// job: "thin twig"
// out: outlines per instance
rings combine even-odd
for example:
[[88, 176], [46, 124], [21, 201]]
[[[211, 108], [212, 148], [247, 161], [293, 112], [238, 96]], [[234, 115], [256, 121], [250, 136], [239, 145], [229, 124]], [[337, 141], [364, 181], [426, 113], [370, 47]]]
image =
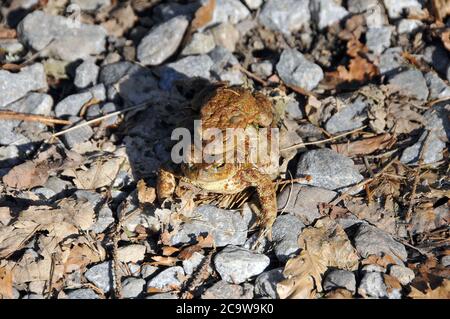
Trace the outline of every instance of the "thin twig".
[[280, 150], [281, 151], [285, 151], [293, 149], [295, 149], [310, 145], [315, 145], [324, 143], [338, 139], [345, 136], [350, 135], [354, 133], [362, 130], [366, 128], [368, 126], [365, 126], [358, 128], [348, 132], [344, 133], [325, 139], [317, 141], [311, 142], [302, 143], [296, 144]]
[[418, 184], [420, 179], [420, 167], [423, 163], [423, 156], [425, 152], [426, 146], [427, 148], [427, 142], [426, 144], [429, 134], [429, 132], [427, 132], [425, 137], [423, 140], [423, 145], [419, 153], [418, 161], [419, 167], [415, 169], [414, 174], [415, 174], [411, 193], [409, 200], [408, 209], [405, 218], [405, 220], [408, 224], [411, 220], [412, 211], [415, 203], [415, 202], [417, 187]]
[[347, 196], [354, 191], [357, 190], [362, 187], [371, 182], [384, 173], [397, 159], [393, 158], [379, 171], [372, 176], [374, 177], [367, 178], [363, 180], [355, 185], [351, 187], [346, 191], [341, 194], [341, 195], [337, 198], [328, 204], [335, 206]]
[[268, 82], [262, 79], [256, 75], [246, 69], [240, 65], [236, 65], [237, 68], [244, 73], [249, 77], [256, 81], [260, 83], [264, 86], [268, 86]]
[[4, 110], [6, 111], [0, 111], [0, 120], [16, 120], [34, 122], [40, 122], [49, 126], [54, 126], [55, 124], [62, 125], [68, 125], [72, 124], [72, 122], [65, 120], [58, 119], [46, 116], [33, 114], [23, 113], [13, 112], [15, 111]]
[[56, 133], [52, 135], [52, 138], [65, 134], [69, 132], [80, 128], [86, 126], [96, 123], [105, 119], [119, 115], [133, 110], [143, 109], [152, 101], [147, 101], [121, 110], [106, 114], [106, 115], [96, 118], [86, 122], [81, 123], [65, 130]]

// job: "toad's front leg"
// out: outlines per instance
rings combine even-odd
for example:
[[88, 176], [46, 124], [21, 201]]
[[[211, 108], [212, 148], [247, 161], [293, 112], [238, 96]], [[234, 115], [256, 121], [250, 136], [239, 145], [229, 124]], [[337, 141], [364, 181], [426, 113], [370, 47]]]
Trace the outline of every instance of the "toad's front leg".
[[276, 194], [275, 185], [271, 179], [268, 175], [262, 173], [256, 169], [250, 169], [241, 171], [241, 178], [250, 185], [256, 188], [258, 195], [262, 211], [260, 218], [260, 227], [261, 227], [259, 239], [267, 236], [271, 241], [272, 233], [272, 226], [277, 216], [277, 209]]

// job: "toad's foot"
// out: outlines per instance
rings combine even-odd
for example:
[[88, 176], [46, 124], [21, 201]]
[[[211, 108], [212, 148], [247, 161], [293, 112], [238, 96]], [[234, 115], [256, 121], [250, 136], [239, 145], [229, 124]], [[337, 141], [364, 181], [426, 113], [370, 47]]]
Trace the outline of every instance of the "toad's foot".
[[256, 188], [261, 206], [261, 214], [259, 217], [260, 232], [256, 243], [262, 242], [263, 238], [267, 238], [270, 242], [272, 239], [272, 226], [277, 216], [277, 211], [276, 196], [275, 185], [268, 175], [262, 173], [255, 169], [242, 171], [242, 179], [249, 183], [252, 186]]

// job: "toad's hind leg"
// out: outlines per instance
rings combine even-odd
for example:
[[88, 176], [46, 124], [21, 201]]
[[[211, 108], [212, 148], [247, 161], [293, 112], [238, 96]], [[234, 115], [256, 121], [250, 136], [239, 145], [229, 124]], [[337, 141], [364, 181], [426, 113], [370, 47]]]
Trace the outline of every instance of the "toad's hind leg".
[[256, 188], [258, 195], [262, 211], [260, 218], [260, 238], [267, 236], [271, 241], [271, 232], [272, 226], [277, 216], [277, 207], [275, 185], [268, 175], [262, 173], [255, 169], [251, 169], [242, 172], [242, 179], [252, 186]]

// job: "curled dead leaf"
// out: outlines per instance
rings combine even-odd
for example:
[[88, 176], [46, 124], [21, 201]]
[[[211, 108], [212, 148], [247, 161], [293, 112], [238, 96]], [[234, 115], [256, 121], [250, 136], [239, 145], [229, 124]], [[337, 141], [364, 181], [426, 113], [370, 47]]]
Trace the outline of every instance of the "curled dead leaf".
[[155, 201], [156, 197], [156, 193], [155, 188], [147, 186], [144, 180], [142, 179], [138, 181], [137, 186], [138, 195], [138, 199], [141, 204], [151, 204]]
[[346, 156], [365, 155], [371, 154], [376, 151], [382, 149], [388, 149], [395, 143], [396, 139], [388, 133], [373, 137], [351, 142], [331, 145], [331, 148], [337, 152], [342, 154]]
[[202, 6], [196, 11], [194, 18], [191, 24], [191, 30], [194, 31], [199, 29], [206, 25], [212, 20], [214, 12], [216, 5], [216, 0], [209, 0]]

